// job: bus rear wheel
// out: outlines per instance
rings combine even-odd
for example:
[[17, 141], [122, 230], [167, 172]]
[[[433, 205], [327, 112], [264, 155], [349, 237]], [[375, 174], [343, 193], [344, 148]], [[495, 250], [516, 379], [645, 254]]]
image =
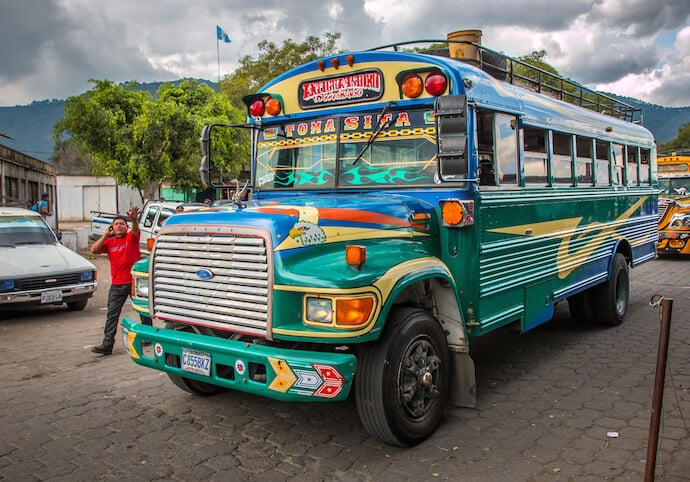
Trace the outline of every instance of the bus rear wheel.
[[608, 281], [598, 286], [594, 294], [595, 302], [596, 321], [601, 324], [611, 326], [616, 326], [621, 324], [627, 311], [630, 287], [629, 286], [629, 269], [628, 264], [624, 255], [617, 252], [614, 256]]
[[591, 293], [588, 289], [586, 291], [579, 293], [568, 298], [568, 306], [572, 318], [579, 322], [590, 323], [594, 321], [595, 317]]
[[363, 348], [358, 359], [358, 368], [355, 383], [357, 408], [362, 423], [370, 434], [388, 444], [398, 446], [413, 446], [429, 437], [440, 423], [444, 413], [449, 391], [449, 354], [445, 335], [438, 321], [427, 311], [414, 308], [399, 308], [392, 311], [383, 334], [378, 342], [369, 344]]

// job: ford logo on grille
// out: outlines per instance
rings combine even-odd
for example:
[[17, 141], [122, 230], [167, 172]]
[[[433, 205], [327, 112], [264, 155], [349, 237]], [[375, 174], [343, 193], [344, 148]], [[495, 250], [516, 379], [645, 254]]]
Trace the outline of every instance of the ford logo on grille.
[[206, 269], [200, 269], [196, 271], [196, 275], [199, 279], [203, 280], [207, 280], [211, 279], [214, 275], [213, 274], [210, 270]]

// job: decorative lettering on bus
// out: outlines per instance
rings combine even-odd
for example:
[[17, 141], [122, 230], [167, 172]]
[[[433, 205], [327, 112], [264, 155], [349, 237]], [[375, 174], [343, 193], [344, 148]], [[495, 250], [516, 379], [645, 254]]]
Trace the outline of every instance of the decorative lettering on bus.
[[[382, 123], [388, 123], [391, 130], [411, 127], [413, 123], [410, 116], [419, 114], [407, 112], [400, 112], [398, 113], [388, 113], [383, 116], [374, 114], [369, 114], [357, 116], [348, 116], [342, 119], [342, 131], [346, 132], [357, 131], [373, 131], [376, 127]], [[282, 127], [285, 139], [291, 139], [301, 137], [308, 137], [319, 136], [324, 141], [336, 139], [330, 136], [337, 132], [336, 119], [320, 119], [314, 121], [286, 124]], [[268, 129], [264, 131], [264, 140], [277, 139], [280, 137], [275, 129], [272, 130]]]
[[299, 104], [301, 108], [306, 109], [315, 108], [330, 105], [339, 105], [376, 100], [382, 96], [384, 87], [383, 74], [378, 70], [363, 71], [347, 75], [317, 79], [302, 82], [299, 87]]

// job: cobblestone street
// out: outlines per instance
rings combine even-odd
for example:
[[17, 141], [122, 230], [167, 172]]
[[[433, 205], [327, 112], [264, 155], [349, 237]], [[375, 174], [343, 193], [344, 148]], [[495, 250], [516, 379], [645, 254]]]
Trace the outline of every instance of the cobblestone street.
[[[602, 480], [643, 480], [659, 335], [659, 310], [648, 305], [654, 293], [674, 300], [667, 374], [656, 471], [657, 480], [686, 481], [690, 470], [690, 260], [662, 258], [633, 269], [629, 311], [625, 323], [612, 329], [574, 323], [563, 303], [558, 306], [555, 320], [524, 334], [507, 328], [474, 340], [470, 350], [477, 368], [477, 408], [452, 408], [438, 431], [425, 442], [412, 449], [391, 448], [370, 437], [360, 423], [353, 399], [342, 403], [286, 404], [233, 391], [207, 398], [189, 395], [173, 385], [165, 374], [135, 365], [124, 352], [119, 335], [113, 356], [100, 357], [89, 350], [101, 340], [109, 278], [107, 258], [90, 256], [99, 268], [100, 287], [83, 312], [68, 312], [63, 306], [16, 311], [0, 309], [0, 404], [0, 479], [10, 481], [53, 480], [267, 480], [356, 480], [360, 481], [443, 480], [483, 481]], [[128, 304], [125, 313], [135, 313]]]

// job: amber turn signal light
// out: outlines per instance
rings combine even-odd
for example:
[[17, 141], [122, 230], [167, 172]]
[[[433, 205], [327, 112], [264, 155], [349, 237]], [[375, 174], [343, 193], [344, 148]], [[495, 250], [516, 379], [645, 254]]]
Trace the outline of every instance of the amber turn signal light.
[[458, 202], [454, 201], [450, 201], [443, 204], [442, 209], [442, 216], [443, 220], [446, 224], [455, 226], [461, 223], [464, 215], [464, 211], [462, 205]]
[[366, 259], [366, 247], [357, 245], [347, 245], [346, 248], [346, 263], [358, 269], [365, 263]]
[[352, 326], [360, 325], [366, 323], [369, 319], [374, 306], [374, 299], [371, 297], [365, 297], [363, 298], [354, 298], [338, 299], [336, 302], [336, 321], [337, 325]]

